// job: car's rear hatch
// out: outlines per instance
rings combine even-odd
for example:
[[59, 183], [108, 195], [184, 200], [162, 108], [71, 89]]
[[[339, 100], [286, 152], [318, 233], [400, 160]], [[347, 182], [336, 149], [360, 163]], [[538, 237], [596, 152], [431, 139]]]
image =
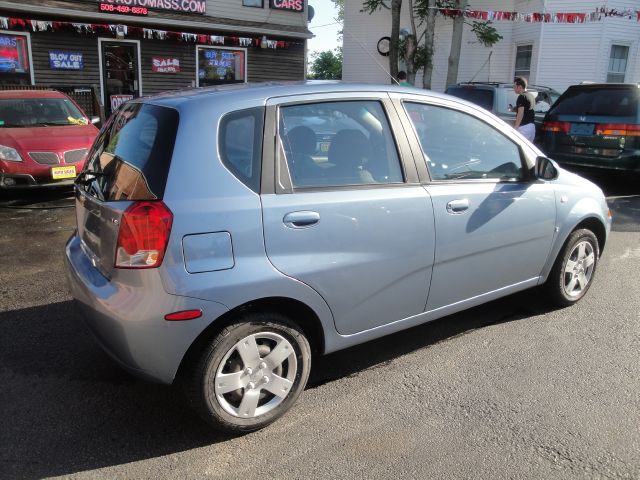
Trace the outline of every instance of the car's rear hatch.
[[605, 85], [581, 86], [569, 88], [552, 107], [545, 117], [544, 130], [544, 149], [547, 154], [558, 159], [580, 157], [580, 163], [604, 166], [609, 162], [640, 149], [640, 125], [638, 113], [639, 88], [633, 85]]
[[[93, 263], [107, 278], [111, 278], [116, 260], [116, 251], [123, 222], [123, 215], [139, 205], [161, 205], [169, 170], [178, 124], [178, 113], [175, 109], [140, 103], [131, 103], [123, 106], [112, 117], [98, 135], [90, 152], [84, 169], [76, 181], [76, 209], [78, 233], [82, 247]], [[129, 230], [135, 230], [137, 224], [129, 223]]]

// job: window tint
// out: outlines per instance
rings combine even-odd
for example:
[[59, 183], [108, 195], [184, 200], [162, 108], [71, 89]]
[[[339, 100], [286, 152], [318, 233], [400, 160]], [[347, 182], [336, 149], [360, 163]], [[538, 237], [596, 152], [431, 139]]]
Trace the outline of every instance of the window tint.
[[264, 109], [260, 107], [234, 112], [225, 116], [221, 122], [219, 137], [220, 152], [223, 163], [233, 174], [255, 192], [259, 192], [260, 183], [262, 138], [263, 131]]
[[280, 113], [279, 140], [289, 169], [293, 187], [309, 187], [399, 183], [404, 181], [395, 144], [383, 109], [380, 103], [375, 101], [344, 101], [289, 106], [281, 108]]
[[415, 103], [406, 103], [405, 106], [419, 139], [431, 177], [436, 180], [481, 179], [514, 179], [521, 178], [523, 174], [521, 158], [518, 146], [498, 131], [479, 119], [467, 114], [447, 108]]
[[624, 88], [599, 88], [569, 88], [558, 100], [550, 111], [551, 115], [593, 115], [612, 116], [635, 117], [637, 113], [637, 107], [639, 95], [638, 88], [634, 87]]
[[139, 103], [130, 103], [122, 106], [101, 132], [93, 145], [84, 173], [95, 173], [96, 181], [85, 184], [88, 191], [97, 191], [105, 201], [126, 200], [140, 200], [161, 199], [164, 192], [178, 126], [179, 115], [174, 109]]
[[494, 93], [492, 90], [479, 88], [467, 87], [449, 87], [446, 91], [447, 94], [469, 101], [492, 112], [494, 103]]

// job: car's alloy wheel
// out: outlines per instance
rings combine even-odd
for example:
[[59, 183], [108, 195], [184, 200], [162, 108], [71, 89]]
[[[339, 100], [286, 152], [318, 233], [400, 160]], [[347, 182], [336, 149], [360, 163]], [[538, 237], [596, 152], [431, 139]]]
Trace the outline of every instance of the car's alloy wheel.
[[576, 244], [571, 251], [567, 260], [564, 265], [564, 286], [565, 294], [570, 297], [580, 297], [588, 286], [594, 273], [596, 259], [593, 246], [588, 240], [584, 240]]
[[236, 323], [225, 328], [209, 343], [196, 363], [187, 392], [194, 408], [216, 429], [236, 433], [248, 432], [262, 428], [280, 417], [291, 407], [306, 385], [310, 370], [311, 354], [309, 343], [299, 328], [283, 315], [266, 313], [252, 313], [246, 315]]
[[558, 256], [546, 283], [546, 288], [550, 300], [557, 305], [562, 306], [572, 305], [584, 296], [592, 284], [599, 258], [599, 247], [597, 239], [593, 232], [587, 229], [581, 229], [572, 232]]
[[214, 381], [214, 391], [218, 402], [226, 412], [233, 416], [243, 418], [254, 418], [269, 412], [278, 407], [287, 397], [291, 391], [298, 369], [295, 351], [291, 343], [281, 335], [270, 331], [266, 331], [249, 335], [241, 339], [226, 353], [217, 370]]

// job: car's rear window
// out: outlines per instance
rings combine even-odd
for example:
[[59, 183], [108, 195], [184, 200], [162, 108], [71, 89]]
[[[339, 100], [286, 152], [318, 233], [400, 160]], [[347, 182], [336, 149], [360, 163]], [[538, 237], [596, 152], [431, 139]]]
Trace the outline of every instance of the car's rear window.
[[606, 116], [637, 117], [639, 92], [638, 88], [633, 87], [623, 88], [616, 88], [604, 87], [602, 88], [569, 88], [553, 106], [549, 113], [551, 115], [591, 115]]
[[449, 87], [446, 91], [447, 94], [469, 101], [486, 109], [492, 111], [494, 103], [494, 92], [491, 90], [481, 88], [465, 87]]
[[159, 199], [163, 197], [179, 121], [179, 114], [175, 109], [140, 103], [133, 103], [122, 106], [103, 129], [93, 145], [81, 180], [95, 176], [95, 180], [87, 190], [97, 192], [103, 201], [129, 200], [146, 200]]

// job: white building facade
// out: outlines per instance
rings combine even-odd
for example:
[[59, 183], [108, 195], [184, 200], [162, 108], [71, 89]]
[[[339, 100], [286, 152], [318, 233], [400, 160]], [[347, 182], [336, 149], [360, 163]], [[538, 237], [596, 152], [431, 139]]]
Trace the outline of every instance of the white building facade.
[[[466, 21], [459, 64], [458, 82], [476, 81], [511, 82], [516, 75], [526, 75], [530, 83], [552, 87], [562, 92], [570, 85], [584, 81], [605, 82], [640, 82], [640, 23], [638, 13], [640, 2], [632, 0], [471, 0], [469, 8], [476, 11], [489, 12], [504, 11], [524, 14], [535, 13], [582, 13], [588, 15], [584, 22], [570, 23], [565, 17], [558, 21], [557, 15], [554, 22], [511, 20], [494, 20], [493, 25], [504, 38], [491, 47], [485, 47], [479, 42]], [[362, 0], [345, 0], [343, 80], [373, 83], [389, 83], [388, 68], [388, 57], [379, 54], [378, 45], [381, 38], [390, 36], [391, 26], [391, 10], [384, 8], [370, 15], [362, 11]], [[437, 91], [445, 90], [453, 21], [445, 16], [437, 15], [434, 42], [432, 88]], [[402, 8], [401, 28], [408, 28], [410, 24], [408, 1], [404, 0]], [[616, 15], [589, 15], [601, 8], [610, 13], [615, 9]], [[415, 86], [422, 86], [421, 72], [416, 79]]]

